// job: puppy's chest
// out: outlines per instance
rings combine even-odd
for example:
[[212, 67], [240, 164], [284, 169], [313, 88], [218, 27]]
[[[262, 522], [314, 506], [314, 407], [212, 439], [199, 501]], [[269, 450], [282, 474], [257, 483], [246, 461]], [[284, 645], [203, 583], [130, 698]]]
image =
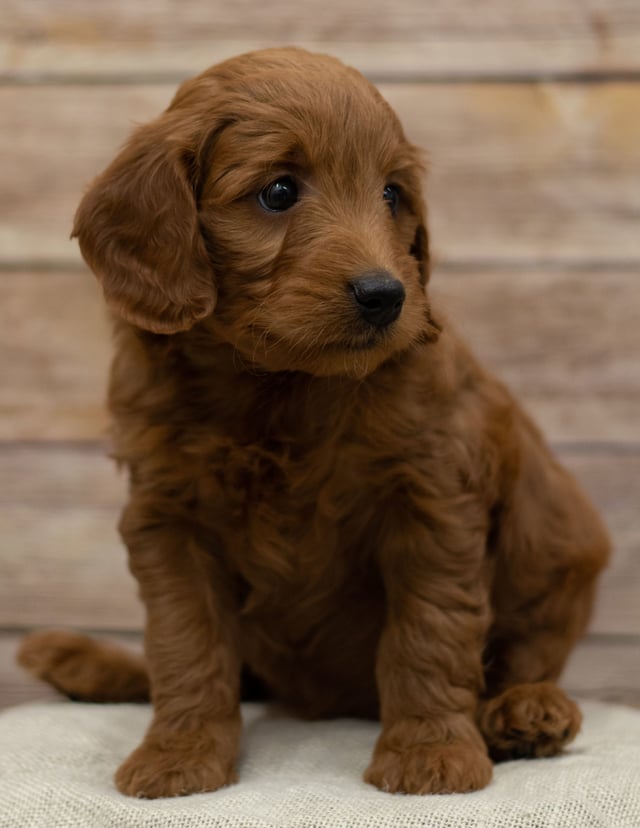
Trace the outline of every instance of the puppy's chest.
[[293, 451], [284, 446], [265, 443], [248, 445], [228, 445], [219, 452], [208, 477], [211, 486], [217, 490], [217, 496], [204, 498], [206, 503], [215, 504], [210, 515], [224, 540], [225, 554], [230, 565], [252, 589], [264, 593], [262, 600], [270, 593], [281, 598], [286, 593], [307, 594], [336, 590], [358, 564], [363, 540], [370, 522], [373, 498], [368, 486], [371, 477], [364, 462], [359, 461], [349, 447], [338, 442], [331, 446], [313, 446], [304, 451]]

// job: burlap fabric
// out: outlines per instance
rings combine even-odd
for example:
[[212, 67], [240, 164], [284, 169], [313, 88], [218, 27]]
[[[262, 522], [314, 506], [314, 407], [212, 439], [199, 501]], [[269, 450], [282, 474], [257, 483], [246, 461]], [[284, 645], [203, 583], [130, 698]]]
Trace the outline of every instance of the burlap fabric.
[[583, 732], [565, 755], [553, 759], [512, 762], [498, 766], [491, 786], [475, 794], [424, 797], [383, 794], [360, 781], [379, 728], [376, 724], [351, 721], [300, 723], [273, 709], [250, 705], [244, 707], [246, 730], [240, 770], [241, 783], [215, 793], [167, 800], [147, 801], [126, 798], [116, 791], [111, 780], [115, 768], [140, 739], [151, 716], [148, 706], [98, 706], [65, 703], [17, 707], [0, 714], [0, 827], [5, 828], [152, 828], [395, 828], [585, 828], [640, 828], [640, 710], [585, 702]]

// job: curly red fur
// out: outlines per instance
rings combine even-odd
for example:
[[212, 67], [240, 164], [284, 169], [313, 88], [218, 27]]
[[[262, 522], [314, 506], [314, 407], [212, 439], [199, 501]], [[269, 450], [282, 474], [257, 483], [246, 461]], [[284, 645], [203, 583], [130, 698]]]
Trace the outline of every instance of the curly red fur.
[[[303, 716], [380, 716], [383, 727], [365, 779], [385, 790], [415, 793], [475, 790], [490, 782], [492, 757], [554, 754], [576, 733], [579, 710], [553, 683], [588, 619], [596, 578], [607, 557], [608, 541], [600, 521], [572, 478], [555, 461], [539, 433], [500, 382], [483, 369], [427, 297], [429, 262], [419, 153], [407, 140], [390, 106], [362, 76], [331, 58], [287, 48], [253, 53], [226, 62], [183, 84], [166, 113], [139, 130], [84, 197], [74, 231], [118, 321], [110, 395], [116, 458], [130, 470], [131, 490], [120, 528], [147, 613], [145, 651], [155, 716], [143, 743], [117, 772], [117, 785], [124, 793], [153, 797], [215, 789], [234, 780], [240, 730], [241, 672], [246, 667], [277, 697]], [[24, 641], [21, 658], [34, 671], [75, 696], [118, 700], [147, 691], [144, 665], [82, 640], [44, 632]], [[405, 299], [399, 318], [384, 328], [363, 321], [349, 287], [355, 278], [382, 271], [403, 285]], [[298, 182], [300, 200], [284, 212], [266, 212], [256, 197], [267, 184], [286, 175]], [[390, 182], [401, 193], [395, 216], [381, 195]]]

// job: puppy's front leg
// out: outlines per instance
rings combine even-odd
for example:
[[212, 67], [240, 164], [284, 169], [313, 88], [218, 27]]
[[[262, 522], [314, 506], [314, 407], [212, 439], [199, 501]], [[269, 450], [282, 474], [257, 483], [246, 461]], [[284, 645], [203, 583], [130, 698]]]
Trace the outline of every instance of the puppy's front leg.
[[116, 786], [124, 794], [148, 798], [166, 797], [213, 790], [236, 781], [235, 769], [241, 726], [239, 707], [240, 661], [230, 587], [215, 561], [199, 547], [187, 524], [172, 521], [149, 504], [133, 501], [125, 511], [120, 529], [129, 550], [130, 567], [139, 584], [147, 615], [145, 649], [150, 677], [154, 717], [142, 743], [121, 766], [116, 774]]
[[476, 704], [483, 685], [481, 657], [488, 621], [488, 599], [481, 572], [486, 537], [474, 516], [459, 513], [455, 507], [444, 516], [441, 503], [437, 515], [402, 522], [383, 544], [381, 564], [387, 597], [387, 616], [377, 656], [377, 677], [381, 710], [382, 729], [365, 780], [386, 791], [418, 794], [473, 791], [488, 785], [493, 769], [482, 737], [475, 724]]

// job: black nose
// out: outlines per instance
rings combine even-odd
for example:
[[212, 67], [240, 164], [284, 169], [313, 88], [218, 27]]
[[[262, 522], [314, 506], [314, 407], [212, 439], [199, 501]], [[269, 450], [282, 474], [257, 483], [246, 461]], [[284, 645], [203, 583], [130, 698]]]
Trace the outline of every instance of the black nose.
[[405, 290], [403, 284], [386, 271], [375, 271], [366, 274], [350, 284], [362, 318], [376, 327], [385, 327], [397, 319], [401, 312], [405, 297]]

